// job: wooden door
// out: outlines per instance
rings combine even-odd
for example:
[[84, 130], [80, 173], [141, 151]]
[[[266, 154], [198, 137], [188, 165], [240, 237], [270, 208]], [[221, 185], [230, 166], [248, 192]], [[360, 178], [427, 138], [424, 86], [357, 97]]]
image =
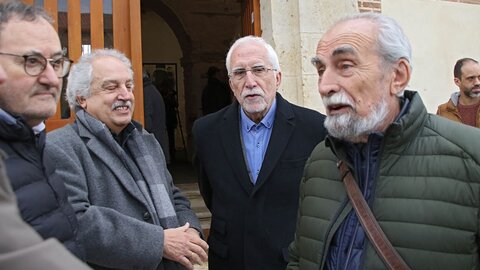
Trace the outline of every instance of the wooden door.
[[[143, 111], [142, 57], [141, 34], [140, 0], [92, 0], [88, 1], [82, 0], [23, 0], [26, 4], [43, 5], [44, 9], [52, 16], [55, 22], [54, 26], [59, 34], [63, 46], [68, 53], [68, 57], [75, 61], [84, 53], [94, 49], [107, 47], [114, 48], [124, 53], [132, 62], [135, 84], [135, 104], [134, 119], [143, 124], [144, 120]], [[58, 105], [56, 114], [46, 122], [47, 130], [52, 130], [63, 126], [73, 121], [74, 117], [69, 111], [68, 105], [63, 99]]]
[[257, 36], [261, 36], [262, 32], [261, 30], [260, 11], [260, 0], [246, 0], [245, 5], [244, 11], [242, 16], [243, 24], [243, 36], [252, 35]]

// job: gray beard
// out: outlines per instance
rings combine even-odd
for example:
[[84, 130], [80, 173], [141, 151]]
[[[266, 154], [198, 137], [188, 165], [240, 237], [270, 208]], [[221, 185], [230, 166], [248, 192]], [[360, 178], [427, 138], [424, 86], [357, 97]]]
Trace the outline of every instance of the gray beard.
[[471, 98], [476, 98], [480, 97], [480, 93], [474, 93], [471, 91], [466, 95], [469, 96]]
[[324, 124], [330, 135], [336, 138], [352, 142], [359, 142], [363, 136], [367, 136], [371, 133], [379, 131], [379, 127], [383, 122], [388, 113], [388, 106], [386, 101], [383, 98], [380, 103], [378, 103], [370, 114], [365, 117], [359, 117], [355, 111], [347, 114], [331, 116], [327, 116]]

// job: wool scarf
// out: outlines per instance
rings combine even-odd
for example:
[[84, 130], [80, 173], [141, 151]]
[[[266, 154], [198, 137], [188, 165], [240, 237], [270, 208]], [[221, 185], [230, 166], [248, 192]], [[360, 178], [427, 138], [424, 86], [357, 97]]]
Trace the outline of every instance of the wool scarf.
[[164, 228], [174, 228], [180, 226], [172, 202], [173, 198], [168, 194], [171, 194], [172, 184], [167, 181], [167, 177], [166, 166], [159, 166], [162, 164], [156, 164], [152, 155], [162, 153], [151, 153], [151, 149], [148, 148], [144, 140], [144, 134], [136, 128], [131, 131], [126, 143], [128, 150], [127, 152], [117, 142], [106, 125], [89, 114], [86, 111], [79, 109], [76, 114], [76, 124], [83, 127], [93, 134], [96, 138], [102, 142], [119, 158], [135, 180], [139, 189], [144, 196], [151, 214], [154, 224], [160, 225]]

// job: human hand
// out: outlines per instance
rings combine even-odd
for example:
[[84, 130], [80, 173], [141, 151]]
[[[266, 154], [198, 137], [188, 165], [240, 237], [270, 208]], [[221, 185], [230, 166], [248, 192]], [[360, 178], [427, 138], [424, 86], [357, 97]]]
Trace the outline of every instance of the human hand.
[[194, 229], [189, 227], [189, 223], [184, 224], [186, 225], [176, 228], [164, 230], [164, 252], [163, 257], [173, 261], [177, 261], [189, 270], [193, 270], [193, 264], [201, 264], [207, 260], [207, 253], [208, 247], [207, 243], [200, 238], [197, 231]]
[[208, 244], [203, 240], [201, 238], [198, 231], [196, 229], [192, 228], [188, 228], [187, 231], [190, 237], [191, 249], [193, 251], [192, 256], [194, 258], [190, 258], [190, 261], [195, 264], [201, 264], [207, 261], [208, 259]]

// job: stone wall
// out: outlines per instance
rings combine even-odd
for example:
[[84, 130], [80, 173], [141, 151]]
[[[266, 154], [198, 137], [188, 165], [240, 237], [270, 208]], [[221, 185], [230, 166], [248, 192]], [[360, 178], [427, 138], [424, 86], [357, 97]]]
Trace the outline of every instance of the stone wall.
[[[358, 7], [360, 12], [381, 12], [381, 0], [359, 0], [358, 3]], [[474, 4], [480, 4], [480, 0], [436, 0], [439, 1], [445, 1], [461, 3]]]
[[263, 37], [277, 50], [282, 70], [282, 82], [279, 91], [286, 99], [293, 103], [324, 112], [323, 104], [317, 90], [318, 77], [315, 68], [311, 65], [310, 60], [315, 54], [316, 45], [326, 29], [339, 18], [344, 15], [358, 12], [357, 0], [345, 0], [341, 1], [335, 0], [296, 0], [284, 1], [260, 0]]
[[359, 11], [362, 12], [381, 12], [381, 0], [359, 0], [358, 3]]

